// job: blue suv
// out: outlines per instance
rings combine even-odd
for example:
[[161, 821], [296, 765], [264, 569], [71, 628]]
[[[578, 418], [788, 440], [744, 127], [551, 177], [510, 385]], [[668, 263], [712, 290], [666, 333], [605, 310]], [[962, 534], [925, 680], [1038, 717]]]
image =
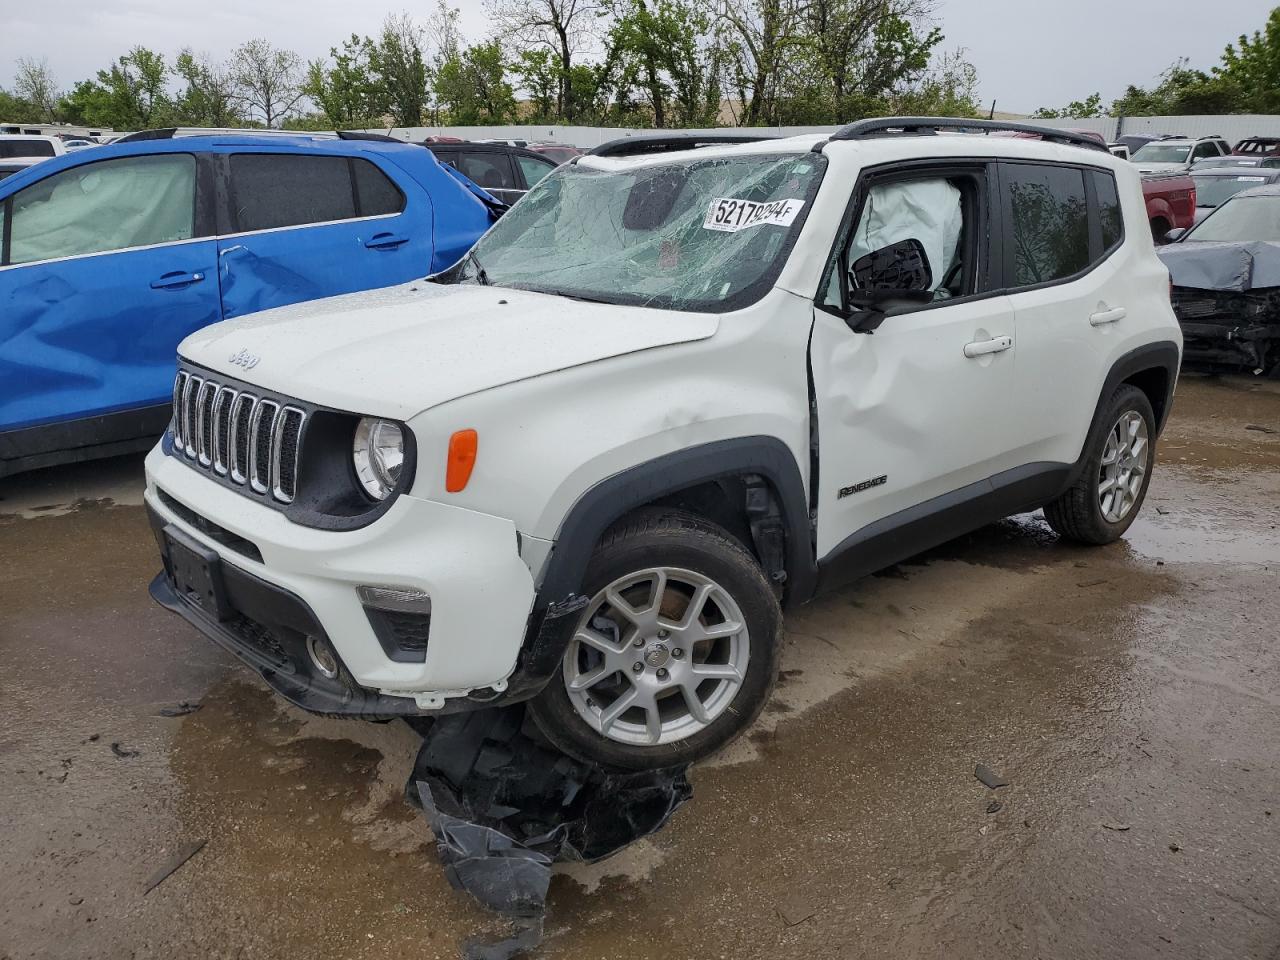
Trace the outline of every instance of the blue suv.
[[166, 138], [164, 134], [49, 159], [0, 182], [0, 474], [147, 448], [168, 424], [177, 343], [192, 332], [214, 322], [298, 302], [402, 283], [440, 270], [457, 261], [500, 213], [501, 204], [439, 162], [422, 146], [356, 138], [273, 135], [213, 135]]

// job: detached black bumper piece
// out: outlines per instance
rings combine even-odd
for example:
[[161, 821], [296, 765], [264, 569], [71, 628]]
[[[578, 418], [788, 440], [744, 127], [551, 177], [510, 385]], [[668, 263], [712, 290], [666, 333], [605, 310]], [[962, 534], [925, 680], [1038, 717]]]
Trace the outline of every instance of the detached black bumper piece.
[[[151, 583], [149, 593], [159, 604], [179, 616], [259, 673], [272, 689], [303, 710], [326, 715], [370, 719], [422, 714], [413, 698], [392, 697], [359, 687], [349, 679], [312, 611], [298, 596], [232, 565], [223, 562], [149, 509], [149, 518], [164, 560], [164, 569]], [[331, 652], [337, 664], [338, 677], [328, 677], [319, 671], [308, 649], [308, 639]]]

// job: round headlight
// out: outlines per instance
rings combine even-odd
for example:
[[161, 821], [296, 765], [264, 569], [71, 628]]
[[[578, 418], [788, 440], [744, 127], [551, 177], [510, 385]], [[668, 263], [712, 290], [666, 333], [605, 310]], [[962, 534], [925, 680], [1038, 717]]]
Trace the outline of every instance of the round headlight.
[[400, 477], [404, 459], [404, 435], [399, 425], [388, 421], [365, 417], [358, 424], [354, 435], [353, 460], [357, 475], [366, 492], [376, 500], [385, 500], [394, 489]]

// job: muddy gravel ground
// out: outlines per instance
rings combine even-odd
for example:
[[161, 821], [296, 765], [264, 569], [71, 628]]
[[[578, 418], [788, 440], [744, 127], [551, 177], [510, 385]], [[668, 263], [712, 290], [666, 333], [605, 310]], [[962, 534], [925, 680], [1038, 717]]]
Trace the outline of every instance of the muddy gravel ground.
[[[1096, 550], [1060, 545], [1037, 514], [1010, 519], [816, 602], [788, 618], [784, 674], [766, 714], [728, 753], [693, 770], [694, 797], [663, 832], [601, 865], [560, 869], [552, 884], [544, 958], [1231, 958], [1280, 959], [1280, 384], [1183, 378], [1146, 509], [1123, 542]], [[140, 503], [141, 458], [131, 457], [0, 480], [0, 957], [455, 958], [462, 939], [503, 927], [446, 884], [424, 822], [401, 798], [418, 740], [406, 726], [315, 719], [280, 704], [255, 677], [146, 596], [158, 560]], [[149, 894], [145, 881], [183, 845], [205, 839], [205, 848]], [[973, 777], [980, 761], [1010, 782], [993, 791]], [[203, 706], [183, 718], [157, 714], [186, 700]]]

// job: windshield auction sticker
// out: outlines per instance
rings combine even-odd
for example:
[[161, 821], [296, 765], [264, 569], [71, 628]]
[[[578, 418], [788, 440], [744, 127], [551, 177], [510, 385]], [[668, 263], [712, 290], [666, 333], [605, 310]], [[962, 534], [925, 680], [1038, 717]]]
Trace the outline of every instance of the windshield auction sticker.
[[732, 198], [716, 198], [711, 200], [703, 225], [704, 229], [726, 232], [734, 232], [763, 224], [790, 226], [804, 206], [804, 200], [782, 199], [764, 203]]

